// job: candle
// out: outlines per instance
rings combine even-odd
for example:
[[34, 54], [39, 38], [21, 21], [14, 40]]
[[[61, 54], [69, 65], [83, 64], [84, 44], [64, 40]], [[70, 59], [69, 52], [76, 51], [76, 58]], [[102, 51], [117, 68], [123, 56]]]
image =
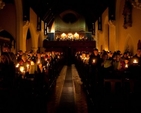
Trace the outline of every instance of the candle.
[[25, 71], [23, 66], [20, 66], [20, 70], [23, 74]]
[[40, 60], [39, 58], [37, 64], [40, 64]]
[[125, 68], [128, 68], [128, 64], [125, 64]]
[[93, 59], [92, 63], [95, 63], [96, 61], [97, 60]]
[[27, 67], [26, 71], [28, 72], [29, 70], [29, 66], [31, 66], [27, 63], [26, 67]]
[[138, 62], [137, 59], [134, 59], [133, 62], [135, 64], [139, 63]]
[[31, 61], [31, 65], [34, 65], [34, 63], [35, 62]]
[[16, 68], [18, 68], [20, 64], [18, 62], [16, 65]]
[[35, 66], [33, 61], [31, 61], [30, 69], [29, 70], [29, 74], [34, 74], [35, 70]]
[[29, 64], [26, 65], [27, 69], [29, 69]]
[[34, 74], [34, 65], [30, 65], [29, 75], [30, 74]]

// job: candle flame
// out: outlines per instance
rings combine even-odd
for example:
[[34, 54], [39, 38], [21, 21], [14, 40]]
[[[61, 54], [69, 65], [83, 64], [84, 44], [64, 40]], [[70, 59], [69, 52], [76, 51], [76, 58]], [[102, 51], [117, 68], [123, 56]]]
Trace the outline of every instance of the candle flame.
[[37, 64], [40, 64], [40, 60], [38, 60]]
[[24, 67], [22, 66], [20, 66], [20, 71], [23, 72], [24, 72]]
[[27, 69], [29, 69], [29, 64], [26, 65]]
[[20, 64], [18, 63], [16, 66], [16, 68], [18, 68]]
[[135, 59], [134, 58], [133, 63], [137, 63], [139, 62]]
[[34, 65], [34, 63], [35, 62], [31, 61], [31, 65]]
[[128, 64], [125, 64], [125, 68], [128, 68]]
[[93, 63], [95, 63], [95, 59], [93, 59]]

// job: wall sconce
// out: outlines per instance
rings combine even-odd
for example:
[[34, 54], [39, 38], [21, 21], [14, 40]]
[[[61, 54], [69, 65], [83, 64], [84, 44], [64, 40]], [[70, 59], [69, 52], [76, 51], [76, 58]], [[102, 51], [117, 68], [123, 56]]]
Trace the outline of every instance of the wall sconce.
[[0, 10], [4, 8], [5, 4], [3, 1], [4, 0], [0, 0]]

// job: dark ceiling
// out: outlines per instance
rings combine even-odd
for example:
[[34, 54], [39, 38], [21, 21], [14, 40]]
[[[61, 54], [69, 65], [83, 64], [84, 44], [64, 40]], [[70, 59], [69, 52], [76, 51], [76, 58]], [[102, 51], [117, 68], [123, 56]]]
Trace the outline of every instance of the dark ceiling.
[[[84, 16], [85, 19], [87, 24], [89, 25], [93, 25], [91, 24], [96, 21], [101, 14], [106, 8], [108, 5], [109, 0], [83, 0], [85, 1], [72, 0], [68, 1], [70, 0], [30, 0], [30, 5], [39, 16], [50, 25], [53, 21], [56, 16], [63, 12], [67, 10], [72, 10], [83, 16]], [[64, 21], [68, 22], [68, 21], [72, 22], [76, 20], [75, 16], [71, 13], [66, 14], [64, 17]]]
[[[88, 26], [88, 27], [92, 25], [92, 23], [94, 23], [106, 8], [109, 5], [110, 1], [115, 1], [113, 0], [83, 0], [85, 1], [72, 0], [68, 1], [70, 0], [23, 0], [23, 6], [25, 10], [27, 6], [28, 7], [32, 7], [32, 8], [36, 13], [36, 14], [42, 18], [42, 20], [46, 21], [48, 24], [48, 26], [52, 26], [51, 25], [56, 16], [67, 10], [72, 10], [81, 15], [84, 16], [85, 19]], [[66, 13], [66, 14], [63, 19], [67, 22], [74, 22], [76, 18], [72, 13]], [[12, 1], [14, 0], [2, 0], [6, 2]]]

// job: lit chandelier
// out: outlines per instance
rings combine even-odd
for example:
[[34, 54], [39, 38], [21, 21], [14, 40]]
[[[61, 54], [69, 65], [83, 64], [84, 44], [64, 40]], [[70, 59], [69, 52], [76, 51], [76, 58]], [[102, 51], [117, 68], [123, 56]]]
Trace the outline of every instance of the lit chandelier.
[[131, 0], [133, 7], [138, 8], [136, 9], [141, 9], [141, 0]]
[[5, 5], [6, 4], [2, 1], [4, 0], [0, 0], [0, 9], [4, 9], [3, 8]]

